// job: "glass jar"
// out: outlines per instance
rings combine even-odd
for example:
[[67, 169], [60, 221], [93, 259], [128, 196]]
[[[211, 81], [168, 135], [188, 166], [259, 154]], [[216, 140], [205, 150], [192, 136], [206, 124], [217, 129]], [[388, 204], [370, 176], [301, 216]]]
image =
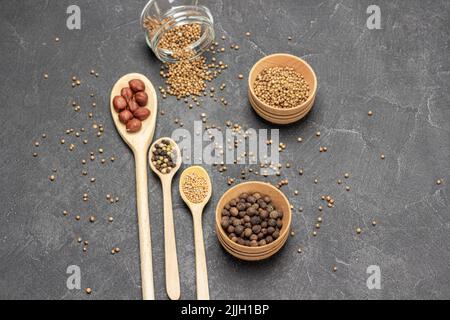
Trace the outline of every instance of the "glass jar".
[[165, 62], [176, 62], [178, 59], [172, 50], [161, 48], [160, 43], [163, 38], [165, 33], [177, 27], [188, 24], [198, 24], [200, 28], [200, 36], [198, 40], [188, 45], [185, 49], [191, 51], [190, 59], [194, 59], [204, 53], [212, 44], [215, 36], [214, 29], [214, 21], [210, 10], [205, 6], [200, 4], [201, 0], [150, 0], [145, 7], [141, 15], [141, 25], [144, 29], [147, 43], [160, 61]]

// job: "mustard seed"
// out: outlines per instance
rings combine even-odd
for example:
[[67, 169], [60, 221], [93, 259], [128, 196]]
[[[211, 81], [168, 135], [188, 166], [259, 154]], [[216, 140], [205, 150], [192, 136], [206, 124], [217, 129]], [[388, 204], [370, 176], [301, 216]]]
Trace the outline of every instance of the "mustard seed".
[[357, 228], [356, 231], [357, 234], [361, 234], [362, 233], [362, 229], [361, 228]]
[[440, 179], [439, 178], [436, 182], [437, 185], [441, 185], [442, 184], [442, 180]]
[[88, 288], [85, 289], [86, 294], [90, 295], [92, 293], [92, 289], [88, 287]]

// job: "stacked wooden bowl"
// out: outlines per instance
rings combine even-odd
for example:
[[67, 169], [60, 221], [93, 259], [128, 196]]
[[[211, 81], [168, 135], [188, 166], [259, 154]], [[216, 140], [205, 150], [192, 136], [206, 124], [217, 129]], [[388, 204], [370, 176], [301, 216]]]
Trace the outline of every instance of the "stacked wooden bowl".
[[[248, 80], [248, 95], [250, 104], [258, 115], [267, 121], [276, 124], [285, 125], [294, 123], [305, 117], [311, 110], [314, 104], [317, 92], [317, 79], [314, 71], [307, 62], [295, 56], [287, 54], [276, 54], [265, 57], [256, 63], [250, 72]], [[254, 91], [254, 83], [257, 77], [263, 70], [272, 67], [290, 67], [302, 75], [309, 85], [310, 90], [308, 99], [300, 105], [290, 108], [278, 108], [268, 105], [257, 97]]]
[[[268, 183], [258, 182], [254, 181], [240, 184], [228, 190], [219, 201], [216, 208], [216, 233], [221, 244], [227, 252], [240, 259], [248, 261], [257, 261], [266, 259], [272, 256], [280, 250], [285, 244], [289, 236], [291, 225], [292, 214], [289, 202], [285, 195], [278, 189]], [[281, 229], [279, 238], [267, 245], [259, 247], [249, 247], [237, 244], [229, 238], [221, 226], [222, 210], [231, 200], [237, 198], [243, 193], [254, 193], [256, 192], [271, 197], [273, 204], [277, 210], [283, 212], [283, 225]]]

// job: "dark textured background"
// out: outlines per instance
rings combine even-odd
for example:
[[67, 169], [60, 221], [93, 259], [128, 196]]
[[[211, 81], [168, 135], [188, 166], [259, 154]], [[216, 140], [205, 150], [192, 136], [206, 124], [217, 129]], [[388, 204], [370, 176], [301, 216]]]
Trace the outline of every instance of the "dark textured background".
[[[368, 1], [237, 1], [213, 0], [208, 3], [216, 19], [216, 30], [219, 37], [224, 34], [241, 47], [241, 51], [227, 52], [223, 59], [231, 66], [216, 86], [225, 81], [228, 85], [226, 95], [231, 105], [226, 108], [210, 100], [201, 107], [190, 110], [172, 98], [159, 102], [166, 115], [159, 117], [156, 137], [170, 135], [175, 127], [174, 118], [182, 118], [188, 130], [204, 111], [210, 121], [222, 126], [227, 119], [238, 122], [245, 128], [268, 128], [250, 109], [246, 96], [246, 81], [236, 81], [237, 73], [247, 74], [253, 63], [266, 54], [288, 52], [305, 58], [316, 70], [320, 86], [315, 108], [305, 121], [281, 130], [281, 141], [288, 145], [281, 162], [294, 164], [292, 169], [282, 172], [291, 182], [284, 190], [296, 208], [305, 207], [303, 214], [295, 210], [293, 225], [296, 234], [275, 258], [259, 263], [245, 263], [235, 260], [221, 249], [213, 229], [213, 211], [218, 198], [227, 188], [227, 176], [238, 176], [241, 168], [229, 166], [229, 171], [223, 175], [209, 167], [215, 187], [211, 203], [205, 212], [204, 225], [211, 297], [215, 299], [315, 299], [450, 298], [450, 235], [449, 231], [450, 183], [450, 64], [449, 60], [450, 6], [449, 1], [375, 1], [382, 9], [382, 30], [370, 31], [366, 27]], [[0, 299], [137, 299], [141, 298], [133, 164], [132, 155], [116, 133], [108, 110], [108, 98], [113, 82], [127, 72], [143, 72], [158, 86], [162, 84], [158, 63], [145, 44], [138, 20], [144, 1], [35, 1], [2, 1], [0, 5], [0, 70], [1, 86], [0, 177]], [[174, 189], [174, 209], [183, 300], [195, 298], [195, 273], [191, 217]], [[158, 299], [165, 299], [160, 183], [151, 174], [149, 180], [156, 294]], [[116, 155], [118, 161], [103, 166], [97, 161], [89, 164], [89, 172], [98, 179], [93, 186], [81, 173], [80, 160], [99, 147], [105, 148], [105, 156]], [[83, 291], [69, 291], [66, 287], [66, 267], [77, 264], [82, 269], [82, 286], [94, 288], [89, 298]], [[321, 194], [332, 194], [336, 200], [336, 208], [324, 212], [324, 223], [316, 239], [312, 235]], [[77, 3], [82, 9], [82, 31], [68, 31], [65, 25], [67, 5]], [[368, 265], [380, 265], [382, 273], [382, 289], [369, 291], [366, 286]], [[86, 127], [90, 144], [83, 146], [80, 139], [65, 137], [65, 129]], [[345, 172], [351, 172], [351, 193], [335, 183]], [[97, 138], [92, 127], [93, 121], [105, 125], [105, 136]], [[61, 137], [78, 145], [73, 154], [58, 143]], [[104, 200], [107, 193], [121, 196], [121, 202], [112, 206]], [[88, 254], [75, 240], [79, 235], [90, 242]], [[74, 74], [83, 80], [82, 86], [72, 90], [70, 79]], [[80, 102], [83, 111], [75, 113], [70, 106], [73, 99]], [[56, 183], [50, 183], [48, 179], [53, 167], [58, 169]], [[39, 158], [33, 158], [34, 141], [40, 141]], [[96, 92], [97, 108], [92, 110], [90, 91]], [[123, 251], [113, 257], [108, 251], [118, 245]], [[98, 217], [96, 225], [86, 221], [91, 213]], [[83, 204], [82, 193], [90, 192], [90, 201]], [[100, 73], [99, 79], [88, 75], [92, 68]], [[329, 153], [317, 152], [320, 145], [329, 147]], [[77, 212], [84, 217], [80, 223], [72, 218]], [[359, 225], [365, 231], [360, 237], [354, 233]], [[113, 225], [105, 222], [109, 215], [116, 217]], [[62, 216], [64, 208], [72, 213], [70, 219]], [[301, 166], [306, 171], [302, 178], [296, 172]], [[94, 111], [94, 120], [87, 119], [87, 111]], [[318, 130], [323, 133], [319, 140], [313, 134]], [[367, 116], [368, 109], [375, 111], [372, 119]], [[304, 138], [303, 145], [296, 142], [298, 135]], [[438, 178], [445, 180], [442, 186], [435, 185]], [[43, 73], [49, 73], [49, 80], [43, 81]], [[378, 221], [378, 227], [370, 226], [373, 219]], [[250, 38], [245, 37], [246, 30], [253, 32]], [[39, 138], [43, 132], [49, 137], [45, 140]], [[299, 196], [292, 195], [296, 188], [301, 192]], [[382, 153], [386, 154], [386, 161], [379, 160]], [[319, 184], [313, 184], [314, 177], [319, 177]], [[337, 265], [338, 273], [330, 272]]]

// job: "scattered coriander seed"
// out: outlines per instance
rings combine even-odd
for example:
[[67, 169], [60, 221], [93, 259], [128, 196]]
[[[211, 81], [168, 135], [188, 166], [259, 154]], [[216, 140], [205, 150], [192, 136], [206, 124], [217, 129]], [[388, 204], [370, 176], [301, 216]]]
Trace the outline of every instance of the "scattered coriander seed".
[[92, 223], [94, 223], [96, 220], [95, 216], [90, 216], [89, 221]]
[[316, 136], [319, 137], [321, 136], [321, 132], [319, 130], [317, 133], [316, 131]]
[[439, 178], [436, 182], [437, 185], [441, 185], [442, 184], [442, 180], [440, 179]]
[[290, 234], [292, 237], [295, 236], [295, 232], [293, 230]]
[[44, 74], [44, 79], [46, 79], [46, 81], [49, 77], [49, 75], [48, 74]]
[[335, 266], [335, 268], [334, 266], [332, 270], [334, 271], [332, 272], [337, 272], [338, 270], [339, 269]]
[[61, 139], [60, 142], [61, 144], [65, 144], [65, 139]]
[[324, 222], [323, 221], [323, 218], [321, 217], [320, 217], [316, 220], [320, 223]]
[[242, 74], [239, 74], [238, 77], [241, 81], [244, 77]]
[[299, 175], [303, 175], [304, 173], [303, 169], [300, 169], [299, 171]]
[[338, 185], [341, 185], [342, 184], [342, 180], [338, 179], [337, 182]]
[[372, 221], [372, 226], [376, 227], [375, 226], [377, 225], [377, 221], [375, 220]]
[[317, 236], [317, 232], [315, 231], [314, 230], [312, 234], [314, 237]]
[[351, 187], [350, 186], [346, 186], [346, 191], [350, 191], [351, 189]]
[[300, 137], [296, 140], [300, 143], [303, 142], [303, 138]]
[[96, 180], [96, 178], [91, 178], [90, 181], [92, 183], [94, 183]]
[[290, 36], [288, 36], [288, 41], [291, 41], [292, 39], [292, 37]]
[[44, 138], [45, 140], [47, 136], [44, 132], [42, 135], [43, 140]]
[[361, 228], [357, 228], [356, 231], [357, 234], [361, 234], [362, 233], [362, 229]]
[[50, 181], [53, 182], [57, 179], [56, 178], [55, 175], [51, 175], [49, 178]]
[[380, 158], [383, 160], [385, 160], [385, 155], [383, 153]]
[[121, 249], [119, 247], [115, 247], [117, 248], [114, 248], [115, 253], [120, 253]]
[[344, 176], [347, 180], [350, 176], [349, 173], [345, 173]]
[[86, 240], [83, 242], [85, 246], [88, 246], [89, 245], [89, 241]]
[[108, 220], [111, 224], [114, 220], [114, 218], [113, 217], [109, 217]]
[[314, 182], [316, 184], [318, 184], [319, 180], [318, 182], [318, 179], [315, 179]]
[[115, 161], [115, 157], [114, 156], [110, 158], [111, 162], [114, 162]]
[[246, 32], [245, 34], [248, 38], [249, 36], [250, 38], [251, 34], [250, 32]]
[[92, 289], [88, 287], [88, 288], [85, 289], [86, 294], [90, 295], [92, 293]]
[[34, 152], [33, 155], [33, 157], [38, 157], [38, 153]]
[[59, 42], [60, 40], [60, 38], [59, 37], [55, 37], [55, 42]]
[[76, 215], [75, 218], [76, 221], [80, 221], [81, 218], [80, 215]]
[[63, 213], [64, 216], [68, 216], [69, 215], [68, 211], [64, 210]]
[[38, 142], [36, 142], [34, 143], [35, 147], [39, 147], [40, 145], [40, 143]]
[[318, 208], [319, 211], [323, 211], [323, 206], [320, 205]]
[[368, 113], [368, 116], [372, 116], [373, 114], [372, 110], [371, 112], [370, 110]]
[[300, 247], [297, 251], [298, 253], [302, 253], [303, 252], [301, 248]]
[[98, 149], [98, 150], [100, 154], [104, 153], [104, 150], [101, 148]]
[[316, 229], [320, 229], [321, 225], [318, 223], [315, 225]]
[[77, 240], [78, 243], [81, 243], [82, 242], [82, 238], [80, 236]]

